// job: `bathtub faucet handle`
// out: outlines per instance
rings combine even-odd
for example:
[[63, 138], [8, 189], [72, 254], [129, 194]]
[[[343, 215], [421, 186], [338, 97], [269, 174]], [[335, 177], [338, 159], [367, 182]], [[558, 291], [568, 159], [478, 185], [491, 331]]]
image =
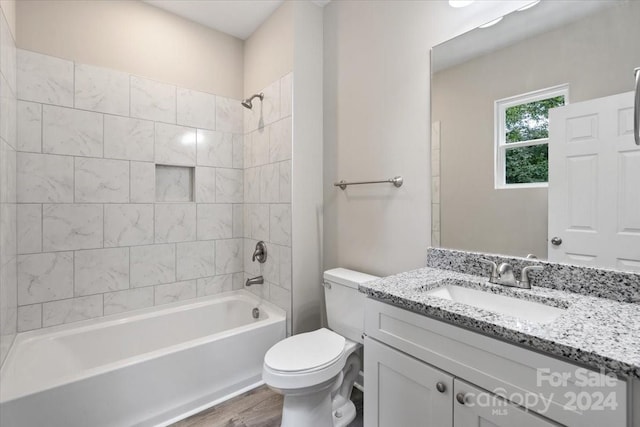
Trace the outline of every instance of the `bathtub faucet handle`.
[[255, 262], [256, 260], [260, 263], [265, 263], [267, 258], [267, 250], [266, 243], [263, 241], [259, 241], [257, 244], [252, 256], [252, 261]]

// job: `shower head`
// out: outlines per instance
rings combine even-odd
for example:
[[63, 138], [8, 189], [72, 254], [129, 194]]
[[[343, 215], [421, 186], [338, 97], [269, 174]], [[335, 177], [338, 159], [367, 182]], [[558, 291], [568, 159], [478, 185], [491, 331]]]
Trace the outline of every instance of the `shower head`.
[[241, 102], [242, 106], [243, 106], [248, 109], [252, 109], [252, 100], [257, 97], [258, 98], [262, 101], [264, 98], [264, 94], [262, 93], [258, 93], [260, 94], [255, 94], [253, 95], [249, 98], [242, 101]]

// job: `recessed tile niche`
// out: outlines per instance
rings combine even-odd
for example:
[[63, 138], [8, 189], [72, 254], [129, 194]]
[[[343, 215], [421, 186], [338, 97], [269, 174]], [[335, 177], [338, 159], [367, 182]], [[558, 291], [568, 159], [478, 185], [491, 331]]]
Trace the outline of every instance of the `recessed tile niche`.
[[190, 202], [194, 201], [194, 167], [175, 166], [163, 165], [156, 165], [156, 202]]

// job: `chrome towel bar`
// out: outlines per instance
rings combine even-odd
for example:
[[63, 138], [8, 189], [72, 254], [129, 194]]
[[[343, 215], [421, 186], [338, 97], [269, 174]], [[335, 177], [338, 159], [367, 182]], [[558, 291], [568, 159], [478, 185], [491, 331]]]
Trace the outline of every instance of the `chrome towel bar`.
[[372, 184], [381, 183], [390, 183], [397, 187], [401, 187], [403, 183], [403, 179], [401, 176], [397, 176], [386, 180], [370, 181], [348, 182], [342, 180], [334, 184], [334, 186], [339, 187], [343, 190], [345, 190], [347, 186], [352, 185]]

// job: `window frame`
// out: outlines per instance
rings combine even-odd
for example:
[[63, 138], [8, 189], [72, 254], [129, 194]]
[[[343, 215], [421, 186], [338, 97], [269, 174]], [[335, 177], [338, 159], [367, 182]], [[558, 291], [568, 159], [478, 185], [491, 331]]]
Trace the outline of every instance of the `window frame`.
[[569, 105], [569, 84], [567, 83], [505, 98], [494, 101], [494, 179], [495, 189], [548, 188], [548, 182], [506, 184], [506, 152], [507, 148], [512, 148], [525, 147], [545, 144], [549, 144], [549, 138], [544, 138], [532, 140], [506, 143], [506, 109], [515, 106], [560, 96], [564, 96], [564, 105]]

